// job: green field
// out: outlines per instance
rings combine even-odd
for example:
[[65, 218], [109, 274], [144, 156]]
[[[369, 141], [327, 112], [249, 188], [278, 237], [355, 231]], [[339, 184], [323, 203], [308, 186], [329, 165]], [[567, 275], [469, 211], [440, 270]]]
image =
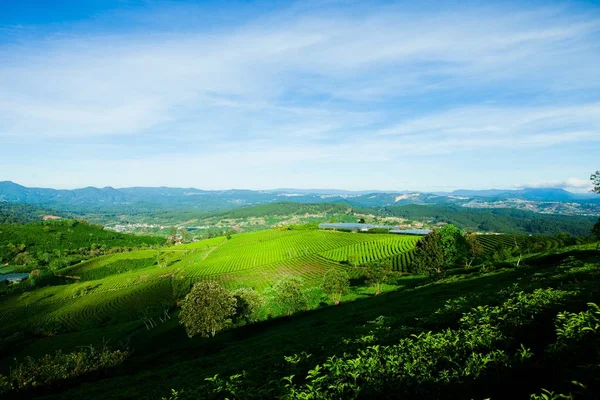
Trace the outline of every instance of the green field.
[[172, 307], [177, 299], [183, 296], [193, 283], [202, 280], [216, 280], [227, 288], [252, 287], [262, 291], [286, 275], [302, 276], [307, 287], [318, 286], [324, 273], [330, 268], [349, 268], [342, 263], [353, 257], [361, 264], [376, 260], [397, 257], [412, 250], [418, 238], [409, 236], [389, 235], [374, 235], [308, 230], [267, 230], [259, 232], [235, 235], [229, 239], [220, 237], [194, 243], [154, 250], [139, 250], [102, 256], [56, 271], [58, 275], [66, 277], [73, 283], [46, 287], [7, 297], [0, 305], [0, 333], [7, 335], [14, 332], [34, 330], [38, 333], [78, 331], [134, 321], [140, 321], [140, 314], [149, 308]]
[[[440, 303], [475, 289], [485, 294], [492, 286], [498, 290], [515, 282], [515, 273], [493, 270], [498, 267], [511, 269], [523, 255], [523, 268], [516, 273], [536, 285], [543, 276], [536, 273], [537, 265], [553, 265], [551, 253], [557, 254], [564, 261], [564, 247], [578, 241], [570, 238], [516, 235], [479, 235], [478, 239], [485, 251], [482, 264], [475, 268], [450, 270], [447, 278], [432, 285], [426, 277], [409, 274], [416, 244], [420, 237], [388, 234], [355, 233], [317, 230], [272, 229], [214, 238], [177, 246], [148, 248], [98, 256], [54, 271], [56, 281], [44, 286], [5, 295], [0, 303], [0, 373], [6, 374], [14, 364], [14, 359], [22, 360], [27, 356], [40, 357], [58, 350], [69, 351], [91, 344], [97, 346], [107, 341], [117, 346], [128, 343], [134, 351], [134, 357], [123, 367], [127, 374], [138, 374], [135, 379], [146, 381], [146, 370], [158, 383], [138, 383], [121, 394], [121, 398], [145, 398], [157, 388], [165, 396], [170, 387], [189, 389], [192, 398], [203, 398], [207, 388], [204, 379], [217, 373], [233, 374], [247, 368], [253, 372], [252, 385], [260, 381], [261, 373], [250, 360], [265, 352], [274, 357], [271, 362], [280, 363], [284, 355], [307, 350], [319, 355], [315, 361], [323, 362], [329, 345], [334, 352], [345, 351], [337, 346], [335, 332], [343, 332], [345, 339], [354, 332], [359, 332], [383, 310], [401, 312], [398, 332], [391, 330], [395, 338], [403, 337], [403, 326], [416, 318], [423, 318], [431, 312], [423, 309], [424, 303], [435, 302], [426, 308], [439, 311]], [[291, 317], [304, 331], [297, 346], [292, 345], [297, 338], [294, 321], [290, 327], [268, 306], [261, 311], [260, 322], [244, 327], [236, 327], [211, 341], [183, 339], [184, 331], [177, 323], [177, 301], [184, 297], [194, 283], [204, 280], [216, 281], [231, 290], [243, 287], [253, 287], [267, 299], [273, 285], [285, 276], [301, 277], [307, 293], [317, 293], [306, 316]], [[339, 317], [334, 311], [317, 310], [331, 304], [318, 289], [327, 270], [344, 268], [350, 272], [354, 283], [342, 300]], [[364, 282], [363, 268], [354, 269], [380, 260], [389, 261], [394, 273], [383, 289], [384, 295], [374, 297], [374, 289]], [[188, 366], [187, 349], [192, 348], [202, 361], [185, 374], [170, 363]], [[113, 380], [106, 393], [110, 397], [117, 395], [120, 380]], [[314, 327], [324, 336], [313, 345], [308, 343]], [[87, 390], [70, 390], [68, 398], [91, 395]], [[578, 261], [568, 263], [568, 270], [576, 274], [582, 264]], [[586, 271], [597, 270], [595, 254], [584, 260], [595, 263], [593, 267], [585, 266]], [[225, 358], [239, 353], [241, 362], [230, 362]], [[246, 334], [251, 338], [250, 350], [243, 350]], [[167, 348], [153, 355], [148, 349], [162, 346]], [[329, 318], [339, 318], [339, 323], [328, 327]], [[591, 248], [592, 244], [570, 247], [574, 250]], [[316, 320], [309, 316], [313, 312], [324, 312]], [[505, 256], [493, 267], [498, 252]], [[445, 291], [460, 282], [461, 289]], [[401, 303], [391, 304], [386, 299], [395, 299]], [[177, 345], [166, 343], [176, 337]], [[234, 348], [221, 351], [219, 345]], [[273, 340], [281, 349], [271, 348]], [[270, 378], [282, 379], [278, 372]], [[340, 330], [346, 324], [352, 331]], [[273, 333], [262, 336], [263, 329]], [[157, 362], [156, 369], [147, 367]]]

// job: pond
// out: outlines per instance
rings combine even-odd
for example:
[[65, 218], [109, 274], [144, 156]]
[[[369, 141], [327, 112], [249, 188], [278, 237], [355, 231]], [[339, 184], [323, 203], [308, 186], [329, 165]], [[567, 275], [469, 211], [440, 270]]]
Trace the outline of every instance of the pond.
[[10, 273], [8, 274], [0, 274], [0, 283], [2, 283], [5, 281], [19, 281], [24, 279], [28, 277], [30, 273]]

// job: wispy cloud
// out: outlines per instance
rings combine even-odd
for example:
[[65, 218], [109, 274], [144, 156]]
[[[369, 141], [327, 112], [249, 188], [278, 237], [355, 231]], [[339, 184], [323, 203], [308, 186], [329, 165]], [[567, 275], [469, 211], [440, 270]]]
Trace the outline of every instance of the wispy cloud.
[[[131, 157], [150, 159], [226, 160], [234, 168], [285, 165], [296, 169], [306, 162], [331, 163], [331, 168], [345, 163], [347, 154], [361, 152], [367, 159], [392, 160], [400, 153], [421, 157], [487, 148], [539, 148], [576, 143], [596, 143], [600, 137], [600, 95], [600, 78], [593, 66], [600, 64], [600, 21], [598, 11], [565, 7], [519, 9], [507, 6], [446, 9], [435, 12], [424, 12], [400, 6], [366, 7], [359, 5], [360, 11], [320, 6], [297, 6], [269, 15], [256, 15], [243, 23], [214, 30], [156, 31], [149, 29], [118, 34], [97, 31], [28, 36], [20, 42], [0, 46], [0, 142], [26, 146], [46, 141], [70, 143], [114, 142], [128, 151]], [[88, 148], [97, 159], [110, 158], [94, 151], [92, 143]], [[126, 16], [151, 21], [153, 14]], [[162, 21], [169, 15], [169, 8], [159, 10]], [[331, 173], [329, 186], [335, 186], [336, 176]], [[173, 152], [173, 143], [181, 144], [180, 151]], [[171, 12], [183, 16], [181, 6]], [[192, 6], [187, 14], [198, 12]]]
[[579, 193], [591, 192], [593, 185], [591, 181], [577, 178], [569, 178], [562, 181], [540, 181], [528, 183], [523, 185], [519, 185], [518, 187], [523, 188], [545, 188], [549, 187], [560, 188], [573, 192], [581, 192]]

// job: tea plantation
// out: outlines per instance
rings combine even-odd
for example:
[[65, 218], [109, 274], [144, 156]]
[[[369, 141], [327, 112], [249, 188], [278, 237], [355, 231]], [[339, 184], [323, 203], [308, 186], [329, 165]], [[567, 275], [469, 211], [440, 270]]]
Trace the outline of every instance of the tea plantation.
[[[419, 237], [384, 234], [368, 234], [313, 230], [271, 230], [210, 239], [176, 246], [147, 248], [103, 255], [53, 271], [58, 281], [30, 290], [6, 294], [0, 303], [0, 384], [7, 398], [166, 398], [177, 399], [216, 398], [308, 398], [439, 397], [445, 390], [457, 397], [476, 394], [478, 398], [503, 398], [514, 391], [516, 398], [526, 398], [547, 388], [569, 393], [571, 378], [585, 380], [583, 384], [595, 388], [594, 373], [581, 372], [572, 359], [555, 381], [532, 372], [559, 357], [555, 330], [574, 323], [571, 314], [562, 314], [567, 321], [554, 327], [556, 317], [562, 312], [585, 313], [588, 302], [600, 303], [600, 256], [593, 249], [595, 245], [558, 237], [483, 235], [477, 237], [485, 253], [477, 267], [451, 269], [443, 279], [432, 281], [427, 277], [411, 273], [411, 263]], [[177, 320], [177, 304], [197, 281], [216, 281], [229, 290], [251, 286], [268, 302], [276, 281], [291, 276], [302, 278], [309, 311], [285, 317], [267, 304], [255, 323], [235, 325], [212, 338], [188, 338]], [[350, 271], [352, 286], [335, 308], [319, 288], [325, 272], [334, 269]], [[359, 271], [381, 260], [393, 269], [382, 294], [377, 297]], [[90, 358], [105, 360], [77, 375], [69, 371], [57, 377], [50, 355], [58, 351], [55, 359], [72, 364]], [[535, 374], [521, 392], [505, 387], [515, 383], [516, 374]], [[539, 343], [531, 336], [536, 323], [542, 329]], [[593, 322], [594, 312], [580, 316]], [[14, 391], [2, 375], [12, 377]], [[50, 383], [37, 385], [33, 378]]]
[[220, 237], [189, 244], [158, 249], [139, 250], [102, 256], [55, 271], [56, 275], [67, 277], [69, 283], [45, 287], [9, 296], [0, 303], [0, 333], [6, 337], [19, 331], [40, 334], [71, 332], [140, 320], [140, 314], [150, 307], [172, 308], [177, 300], [185, 295], [193, 283], [202, 280], [215, 280], [227, 288], [248, 287], [263, 290], [285, 276], [302, 276], [307, 287], [318, 286], [325, 271], [332, 268], [348, 268], [339, 261], [347, 261], [351, 255], [361, 263], [394, 257], [411, 250], [419, 238], [394, 235], [371, 235], [318, 231], [288, 231], [268, 230], [252, 233], [235, 235], [229, 239]]

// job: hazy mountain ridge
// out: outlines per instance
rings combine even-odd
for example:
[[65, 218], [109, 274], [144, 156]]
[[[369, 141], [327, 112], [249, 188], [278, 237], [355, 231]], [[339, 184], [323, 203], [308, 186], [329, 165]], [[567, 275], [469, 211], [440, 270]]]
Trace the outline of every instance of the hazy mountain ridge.
[[330, 189], [290, 189], [256, 190], [233, 189], [227, 190], [204, 190], [193, 188], [147, 187], [114, 188], [110, 187], [99, 188], [91, 187], [70, 190], [45, 188], [29, 188], [10, 181], [0, 182], [0, 201], [4, 202], [29, 204], [53, 208], [59, 210], [80, 210], [104, 208], [116, 209], [138, 205], [161, 209], [165, 207], [180, 209], [193, 209], [207, 211], [230, 209], [245, 206], [285, 201], [299, 203], [319, 203], [340, 202], [359, 207], [382, 207], [409, 204], [451, 204], [474, 208], [514, 208], [546, 213], [581, 214], [592, 215], [600, 213], [600, 197], [592, 194], [579, 194], [556, 188], [543, 188], [511, 190], [457, 190], [450, 193], [429, 193], [414, 191], [383, 192], [379, 191], [351, 191]]

